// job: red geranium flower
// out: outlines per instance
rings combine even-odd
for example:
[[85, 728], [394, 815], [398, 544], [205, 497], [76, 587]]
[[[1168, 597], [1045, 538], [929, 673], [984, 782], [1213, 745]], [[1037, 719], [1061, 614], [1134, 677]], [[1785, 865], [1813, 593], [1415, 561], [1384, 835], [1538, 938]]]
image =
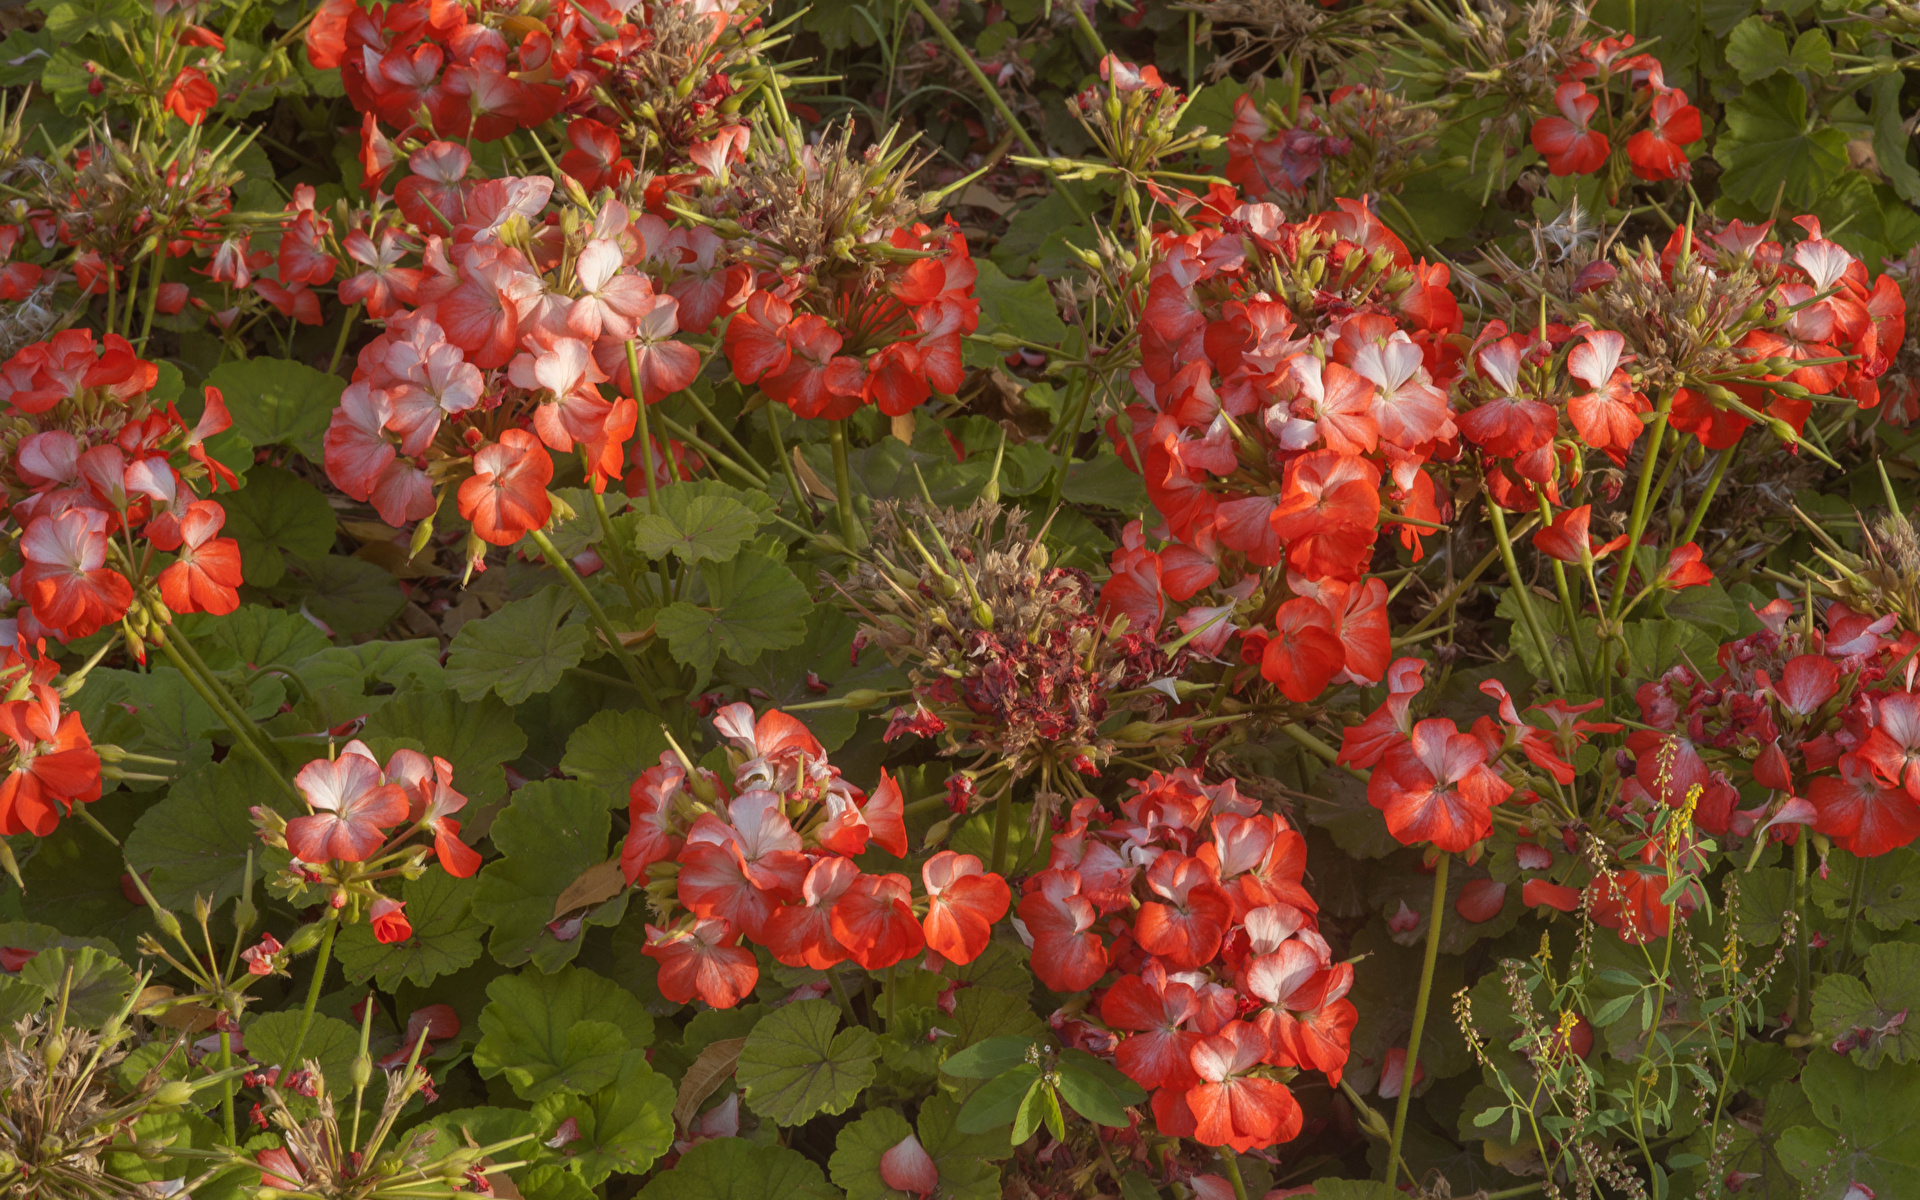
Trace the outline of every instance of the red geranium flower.
[[1390, 833], [1405, 845], [1427, 842], [1446, 852], [1464, 852], [1491, 832], [1491, 808], [1509, 796], [1513, 788], [1485, 765], [1488, 750], [1478, 738], [1459, 732], [1451, 719], [1433, 718], [1415, 724], [1408, 740], [1388, 751], [1368, 781], [1368, 801], [1383, 811]]
[[686, 1003], [697, 997], [712, 1008], [729, 1009], [751, 994], [759, 976], [754, 952], [736, 945], [738, 935], [724, 920], [694, 919], [669, 931], [647, 926], [647, 942], [641, 952], [660, 963], [658, 985], [663, 996], [676, 1003]]
[[62, 811], [70, 812], [74, 803], [90, 803], [101, 796], [100, 761], [77, 712], [61, 712], [59, 692], [36, 683], [31, 698], [0, 703], [0, 735], [11, 740], [14, 756], [6, 777], [0, 781], [0, 835], [31, 833], [41, 838], [53, 833]]
[[402, 788], [386, 781], [378, 762], [361, 742], [353, 741], [335, 759], [310, 762], [295, 776], [295, 784], [314, 813], [293, 818], [286, 823], [286, 845], [296, 859], [313, 864], [366, 861], [385, 840], [384, 831], [408, 819], [408, 805]]
[[1184, 1098], [1196, 1121], [1195, 1137], [1205, 1145], [1230, 1148], [1242, 1153], [1290, 1141], [1300, 1133], [1305, 1115], [1287, 1086], [1272, 1078], [1255, 1073], [1267, 1055], [1268, 1041], [1252, 1025], [1237, 1020], [1228, 1022], [1218, 1033], [1201, 1039], [1190, 1051], [1191, 1064], [1202, 1082], [1187, 1091]]
[[181, 120], [190, 125], [197, 125], [203, 120], [206, 113], [220, 98], [217, 91], [202, 71], [192, 66], [181, 70], [169, 86], [163, 98], [162, 104]]
[[1630, 136], [1627, 145], [1627, 152], [1636, 176], [1648, 182], [1688, 177], [1690, 164], [1683, 147], [1699, 140], [1704, 135], [1699, 110], [1688, 102], [1686, 93], [1678, 89], [1669, 89], [1655, 94], [1652, 102], [1649, 126]]
[[941, 850], [923, 864], [921, 874], [930, 903], [923, 923], [926, 945], [949, 961], [962, 964], [971, 962], [986, 950], [993, 924], [1007, 913], [1011, 894], [1005, 881], [997, 874], [987, 873], [978, 857]]
[[1600, 168], [1606, 161], [1610, 148], [1605, 135], [1588, 127], [1588, 122], [1599, 107], [1599, 98], [1589, 94], [1584, 84], [1577, 82], [1560, 84], [1555, 93], [1555, 103], [1561, 116], [1539, 118], [1532, 127], [1530, 137], [1533, 146], [1545, 159], [1552, 174], [1559, 176], [1590, 173]]

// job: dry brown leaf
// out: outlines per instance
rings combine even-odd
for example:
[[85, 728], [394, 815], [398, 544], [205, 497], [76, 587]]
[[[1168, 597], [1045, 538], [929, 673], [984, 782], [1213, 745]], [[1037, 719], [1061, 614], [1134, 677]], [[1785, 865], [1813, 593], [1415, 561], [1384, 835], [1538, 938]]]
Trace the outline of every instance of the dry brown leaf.
[[612, 860], [589, 867], [564, 889], [555, 902], [553, 919], [557, 920], [570, 913], [607, 901], [620, 894], [627, 887], [625, 875], [618, 860]]
[[803, 487], [818, 500], [836, 500], [836, 493], [812, 468], [801, 453], [800, 447], [795, 445], [791, 452], [796, 473]]
[[177, 994], [171, 987], [156, 985], [144, 989], [136, 999], [134, 1010], [162, 1027], [195, 1034], [216, 1025], [218, 1015], [214, 1010], [193, 1002], [171, 1003]]
[[891, 434], [894, 438], [902, 443], [911, 446], [915, 429], [915, 421], [913, 413], [909, 412], [891, 417]]
[[975, 181], [963, 190], [958, 199], [958, 205], [984, 208], [1003, 216], [1015, 207], [1014, 202], [993, 192]]
[[709, 1044], [696, 1058], [682, 1078], [674, 1111], [675, 1123], [682, 1129], [688, 1128], [704, 1102], [732, 1075], [746, 1039], [742, 1037], [720, 1040]]

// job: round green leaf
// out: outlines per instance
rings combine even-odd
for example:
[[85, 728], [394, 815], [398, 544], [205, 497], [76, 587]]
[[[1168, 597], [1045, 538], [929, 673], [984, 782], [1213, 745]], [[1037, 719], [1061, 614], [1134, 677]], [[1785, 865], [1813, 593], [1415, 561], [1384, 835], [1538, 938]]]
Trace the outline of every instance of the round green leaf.
[[487, 988], [489, 1002], [480, 1017], [481, 1039], [472, 1059], [483, 1076], [503, 1075], [522, 1099], [535, 1100], [559, 1091], [587, 1094], [599, 1091], [619, 1077], [627, 1050], [652, 1041], [652, 1019], [637, 1000], [613, 982], [582, 968], [564, 967], [551, 976], [532, 970], [495, 979]]
[[325, 557], [333, 544], [338, 520], [325, 495], [311, 484], [280, 468], [261, 466], [248, 471], [248, 487], [223, 498], [226, 520], [224, 531], [238, 542], [242, 559], [242, 572], [246, 583], [267, 588], [279, 583], [286, 571], [286, 553], [310, 560]]
[[349, 979], [360, 983], [372, 977], [383, 991], [392, 992], [403, 979], [420, 986], [474, 964], [482, 955], [482, 931], [472, 916], [473, 898], [479, 887], [476, 879], [457, 879], [442, 869], [431, 869], [418, 880], [402, 882], [400, 892], [414, 934], [404, 942], [384, 946], [375, 938], [370, 924], [356, 924], [341, 932], [334, 949]]
[[580, 1139], [565, 1146], [571, 1168], [588, 1184], [596, 1186], [613, 1173], [642, 1174], [672, 1145], [675, 1131], [672, 1113], [676, 1097], [674, 1084], [651, 1068], [643, 1051], [631, 1050], [624, 1055], [615, 1079], [590, 1097], [554, 1094], [540, 1103], [544, 1127], [552, 1128], [569, 1118], [574, 1118]]
[[748, 1036], [736, 1067], [736, 1077], [752, 1110], [784, 1126], [798, 1125], [821, 1113], [843, 1113], [874, 1078], [878, 1049], [875, 1034], [859, 1026], [834, 1033], [841, 1016], [836, 1004], [825, 1000], [807, 1000], [781, 1008], [762, 1019]]
[[795, 1151], [779, 1146], [760, 1146], [735, 1137], [702, 1142], [682, 1156], [671, 1171], [658, 1174], [639, 1194], [640, 1200], [840, 1200], [840, 1194], [829, 1185], [822, 1169]]
[[832, 1181], [847, 1193], [848, 1200], [907, 1200], [910, 1194], [887, 1186], [880, 1174], [881, 1157], [915, 1131], [903, 1116], [892, 1108], [875, 1108], [841, 1130], [828, 1165]]
[[519, 704], [532, 695], [552, 690], [567, 669], [578, 665], [584, 656], [590, 632], [582, 621], [568, 621], [573, 612], [573, 598], [562, 588], [553, 584], [525, 599], [508, 603], [490, 616], [463, 624], [450, 645], [447, 664], [449, 681], [464, 700], [474, 701], [491, 691], [510, 704]]
[[[488, 950], [504, 966], [530, 963], [549, 972], [578, 956], [582, 930], [563, 940], [550, 927], [560, 895], [588, 868], [607, 860], [611, 818], [602, 792], [581, 782], [544, 780], [521, 787], [491, 827], [490, 838], [504, 856], [482, 868], [473, 903], [474, 915], [493, 928]], [[624, 892], [587, 913], [585, 924], [616, 925], [624, 913], [629, 893]]]

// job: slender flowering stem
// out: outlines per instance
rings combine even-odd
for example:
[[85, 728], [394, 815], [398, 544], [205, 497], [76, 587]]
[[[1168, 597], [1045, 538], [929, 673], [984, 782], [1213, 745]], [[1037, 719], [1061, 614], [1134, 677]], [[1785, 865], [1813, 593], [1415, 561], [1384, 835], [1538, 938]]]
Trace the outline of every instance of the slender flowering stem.
[[769, 434], [799, 515], [804, 519], [810, 532], [815, 532], [814, 515], [798, 477], [791, 458], [778, 427], [777, 411], [781, 406], [770, 403], [766, 408]]
[[[997, 87], [988, 79], [971, 54], [951, 29], [924, 0], [910, 0], [911, 5], [947, 47], [980, 90], [996, 113], [1031, 156], [1039, 157], [1043, 153], [1037, 142], [1029, 135], [1001, 96]], [[1091, 223], [1089, 215], [1073, 193], [1060, 185], [1060, 181], [1055, 177], [1055, 190], [1070, 206], [1082, 222]]]
[[1422, 972], [1416, 1001], [1389, 1146], [1386, 1185], [1382, 1195], [1388, 1200], [1394, 1197], [1401, 1150], [1417, 1066], [1417, 1057], [1424, 1029], [1437, 960], [1451, 855], [1443, 853], [1437, 860], [1434, 870], [1434, 885]]
[[849, 553], [855, 551], [860, 547], [859, 526], [853, 505], [846, 435], [846, 421], [839, 420], [832, 422], [830, 434], [834, 468], [840, 535]]
[[357, 302], [348, 308], [343, 318], [341, 327], [329, 362], [328, 373], [332, 374], [336, 371], [345, 351], [350, 335], [362, 306]]
[[587, 610], [590, 617], [639, 692], [650, 712], [665, 718], [658, 698], [646, 680], [639, 666], [602, 607], [570, 564], [554, 545], [544, 531], [535, 529], [529, 535], [546, 559], [563, 577]]
[[748, 449], [740, 443], [727, 426], [717, 417], [692, 388], [687, 388], [680, 395], [689, 402], [737, 458], [740, 463], [758, 477], [763, 487], [770, 479], [768, 473], [761, 469]]
[[298, 791], [255, 740], [252, 733], [258, 728], [244, 719], [245, 713], [227, 708], [232, 701], [218, 694], [181, 653], [181, 648], [190, 648], [175, 630], [167, 633], [164, 640], [159, 643], [163, 652], [196, 692], [233, 735], [237, 743], [293, 798], [304, 802]]
[[1649, 505], [1651, 487], [1674, 396], [1671, 390], [1662, 397], [1648, 433], [1648, 440], [1636, 486], [1634, 504], [1629, 518], [1628, 541], [1621, 556], [1608, 616], [1618, 619], [1628, 593], [1628, 579], [1650, 516]]
[[992, 872], [999, 875], [1005, 875], [1011, 820], [1011, 786], [1002, 789], [996, 802], [993, 831]]
[[1237, 1162], [1237, 1156], [1230, 1147], [1221, 1147], [1218, 1151], [1218, 1156], [1232, 1188], [1236, 1200], [1248, 1200], [1247, 1189]]
[[330, 961], [332, 946], [339, 922], [337, 913], [329, 912], [326, 918], [307, 995], [291, 1049], [281, 1062], [280, 1082], [283, 1087], [287, 1077], [297, 1064], [307, 1036]]
[[1720, 452], [1715, 467], [1684, 531], [1677, 540], [1681, 544], [1693, 541], [1724, 478], [1732, 460], [1734, 447], [1727, 447]]
[[1504, 513], [1499, 504], [1489, 495], [1485, 504], [1513, 594], [1520, 609], [1524, 624], [1541, 658], [1549, 680], [1557, 693], [1564, 693], [1566, 688], [1557, 657], [1533, 607], [1529, 587], [1520, 574], [1511, 539], [1508, 534]]

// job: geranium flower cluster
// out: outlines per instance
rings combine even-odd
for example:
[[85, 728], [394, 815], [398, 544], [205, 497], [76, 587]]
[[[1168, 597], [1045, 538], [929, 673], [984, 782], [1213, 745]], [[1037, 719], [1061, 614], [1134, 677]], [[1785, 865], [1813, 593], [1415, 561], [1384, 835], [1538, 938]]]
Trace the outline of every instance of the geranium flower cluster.
[[1163, 653], [1147, 634], [1119, 629], [1097, 611], [1094, 587], [1084, 571], [1050, 565], [1046, 548], [1029, 534], [1022, 513], [983, 501], [960, 511], [931, 508], [916, 501], [876, 505], [869, 561], [857, 565], [846, 591], [865, 619], [855, 654], [872, 645], [908, 671], [913, 699], [894, 707], [884, 741], [911, 735], [939, 740], [943, 754], [969, 759], [948, 781], [950, 807], [957, 813], [983, 806], [1022, 778], [1071, 772], [1097, 776], [1116, 747], [1101, 727], [1116, 710], [1129, 709], [1146, 716], [1166, 705], [1164, 692], [1129, 695], [1160, 679], [1177, 678], [1179, 662]]
[[931, 961], [967, 963], [981, 955], [1011, 900], [1007, 883], [970, 855], [941, 850], [922, 863], [920, 897], [905, 874], [865, 874], [852, 859], [874, 846], [899, 858], [909, 852], [900, 787], [885, 773], [871, 795], [854, 788], [827, 762], [823, 748], [799, 720], [773, 709], [755, 719], [751, 706], [740, 702], [718, 710], [713, 723], [734, 749], [731, 781], [687, 764], [670, 751], [637, 778], [630, 791], [631, 826], [620, 859], [629, 884], [644, 878], [659, 912], [683, 911], [672, 923], [650, 924], [644, 953], [660, 962], [659, 989], [669, 1000], [729, 1008], [750, 995], [759, 977], [755, 953], [741, 939], [763, 946], [783, 965], [826, 970], [849, 960], [870, 971], [884, 970], [927, 952]]
[[[1873, 280], [1857, 257], [1823, 235], [1819, 219], [1804, 215], [1793, 220], [1805, 236], [1789, 248], [1776, 239], [1772, 220], [1751, 227], [1736, 220], [1719, 229], [1676, 230], [1662, 249], [1620, 250], [1611, 262], [1576, 253], [1547, 286], [1567, 312], [1623, 338], [1617, 365], [1631, 371], [1633, 390], [1648, 398], [1671, 397], [1670, 425], [1714, 450], [1731, 447], [1750, 426], [1763, 423], [1790, 444], [1796, 440], [1820, 397], [1873, 409], [1880, 401], [1879, 382], [1904, 341], [1905, 303], [1896, 279], [1884, 274]], [[1613, 449], [1626, 427], [1616, 406], [1621, 389], [1582, 379], [1596, 391], [1614, 393], [1605, 410], [1617, 434], [1593, 439]]]
[[398, 140], [492, 142], [567, 114], [569, 149], [559, 165], [591, 193], [606, 187], [621, 189], [636, 178], [635, 158], [669, 169], [646, 182], [648, 203], [739, 157], [745, 143], [737, 76], [759, 70], [753, 54], [763, 37], [755, 4], [718, 6], [675, 0], [629, 7], [600, 1], [535, 9], [492, 6], [450, 8], [417, 0], [363, 9], [349, 0], [331, 0], [320, 8], [305, 34], [309, 61], [320, 70], [339, 69], [349, 100], [362, 115], [362, 161], [370, 191], [394, 161], [394, 144], [380, 127], [399, 131]]
[[60, 666], [44, 655], [44, 645], [30, 647], [21, 639], [0, 653], [0, 684], [6, 686], [0, 707], [0, 771], [0, 837], [29, 832], [38, 838], [50, 835], [75, 803], [91, 803], [102, 796], [102, 763], [78, 712], [62, 709], [62, 693], [52, 685]]
[[1528, 138], [1554, 176], [1597, 173], [1611, 161], [1614, 140], [1625, 137], [1627, 160], [1634, 175], [1645, 182], [1690, 178], [1692, 170], [1685, 149], [1702, 138], [1701, 114], [1681, 89], [1664, 84], [1662, 63], [1647, 53], [1631, 54], [1635, 39], [1631, 33], [1584, 42], [1573, 62], [1560, 75], [1552, 97], [1557, 113], [1535, 119]]
[[[1619, 732], [1618, 724], [1586, 721], [1582, 715], [1598, 707], [1598, 701], [1576, 706], [1556, 698], [1526, 710], [1540, 715], [1538, 723], [1523, 718], [1505, 687], [1493, 679], [1482, 683], [1481, 691], [1496, 702], [1496, 715], [1481, 716], [1464, 732], [1448, 717], [1414, 720], [1413, 705], [1424, 687], [1425, 662], [1407, 657], [1394, 662], [1386, 673], [1387, 700], [1363, 721], [1344, 730], [1338, 764], [1368, 771], [1368, 801], [1382, 812], [1388, 830], [1401, 844], [1472, 855], [1492, 831], [1493, 809], [1517, 794], [1512, 776], [1529, 783], [1521, 758], [1542, 778], [1565, 785], [1574, 779], [1573, 755], [1593, 734]], [[1529, 787], [1516, 798], [1531, 805], [1540, 797]]]
[[576, 192], [569, 207], [548, 211], [555, 184], [544, 176], [470, 181], [471, 155], [457, 144], [434, 142], [414, 153], [396, 200], [424, 246], [423, 268], [400, 267], [407, 234], [391, 227], [347, 240], [348, 255], [369, 269], [344, 281], [384, 315], [386, 329], [364, 347], [326, 436], [328, 477], [347, 494], [372, 503], [385, 522], [398, 527], [433, 516], [447, 490], [473, 531], [468, 553], [476, 561], [486, 544], [509, 545], [548, 522], [555, 453], [578, 453], [596, 490], [625, 475], [640, 399], [652, 404], [688, 385], [701, 367], [698, 352], [674, 338], [681, 327], [702, 331], [722, 311], [722, 274], [713, 264], [720, 240], [707, 230], [678, 230], [605, 197], [596, 209]]
[[887, 138], [863, 152], [854, 152], [850, 123], [806, 146], [761, 129], [744, 163], [709, 186], [698, 215], [728, 237], [727, 258], [750, 269], [744, 303], [727, 328], [723, 346], [736, 379], [759, 387], [799, 417], [840, 420], [871, 403], [888, 416], [905, 415], [937, 391], [951, 395], [963, 383], [962, 340], [978, 327], [979, 305], [974, 293], [976, 274], [964, 236], [952, 224], [936, 231], [918, 220], [932, 205], [909, 191], [909, 179], [920, 164]]
[[[0, 401], [5, 417], [0, 437], [0, 486], [4, 486], [23, 564], [8, 586], [26, 605], [16, 620], [21, 637], [71, 639], [86, 636], [127, 616], [136, 603], [163, 622], [169, 612], [231, 613], [239, 604], [240, 560], [236, 542], [217, 536], [225, 517], [219, 503], [196, 497], [196, 489], [234, 476], [205, 452], [205, 439], [231, 424], [218, 390], [206, 388], [204, 412], [191, 426], [172, 405], [153, 398], [159, 369], [138, 357], [126, 339], [110, 333], [98, 344], [90, 330], [72, 328], [21, 350], [0, 367]], [[138, 653], [147, 626], [129, 627]]]
[[460, 823], [454, 815], [464, 809], [468, 799], [452, 788], [453, 768], [446, 760], [405, 748], [396, 751], [384, 765], [357, 739], [344, 745], [335, 757], [311, 761], [296, 774], [294, 783], [310, 812], [290, 819], [263, 805], [251, 809], [253, 821], [263, 842], [290, 855], [285, 881], [292, 890], [314, 885], [326, 889], [327, 901], [335, 910], [364, 905], [377, 940], [384, 944], [403, 942], [412, 935], [403, 904], [379, 893], [378, 882], [397, 875], [416, 877], [431, 857], [455, 877], [468, 878], [479, 868], [482, 856], [460, 840]]
[[[1312, 701], [1334, 679], [1377, 682], [1390, 659], [1384, 583], [1366, 578], [1381, 522], [1402, 517], [1433, 525], [1445, 515], [1426, 462], [1453, 454], [1458, 433], [1445, 387], [1458, 369], [1444, 340], [1462, 324], [1445, 265], [1417, 262], [1365, 204], [1342, 200], [1339, 210], [1288, 224], [1274, 204], [1213, 205], [1193, 217], [1207, 222], [1189, 234], [1162, 234], [1140, 317], [1140, 366], [1131, 377], [1140, 402], [1127, 409], [1131, 432], [1116, 435], [1123, 458], [1140, 468], [1168, 544], [1155, 551], [1136, 533], [1117, 551], [1102, 601], [1143, 631], [1158, 631], [1173, 603], [1191, 603], [1179, 621], [1203, 652], [1219, 654], [1237, 637], [1239, 654], [1292, 701]], [[1401, 540], [1418, 551], [1419, 528], [1406, 524]], [[1285, 564], [1286, 588], [1266, 582]]]
[[1052, 841], [1049, 866], [1026, 881], [1018, 908], [1019, 927], [1032, 946], [1031, 966], [1042, 983], [1059, 993], [1085, 992], [1116, 972], [1083, 1017], [1054, 1022], [1072, 1044], [1111, 1057], [1121, 1071], [1152, 1094], [1152, 1111], [1160, 1132], [1242, 1152], [1287, 1142], [1300, 1133], [1304, 1114], [1286, 1083], [1302, 1070], [1318, 1070], [1337, 1084], [1346, 1062], [1357, 1010], [1344, 998], [1354, 982], [1352, 965], [1336, 962], [1317, 925], [1318, 906], [1303, 884], [1307, 843], [1284, 819], [1241, 795], [1234, 780], [1209, 785], [1191, 768], [1140, 779], [1115, 814], [1090, 797], [1077, 802]]

